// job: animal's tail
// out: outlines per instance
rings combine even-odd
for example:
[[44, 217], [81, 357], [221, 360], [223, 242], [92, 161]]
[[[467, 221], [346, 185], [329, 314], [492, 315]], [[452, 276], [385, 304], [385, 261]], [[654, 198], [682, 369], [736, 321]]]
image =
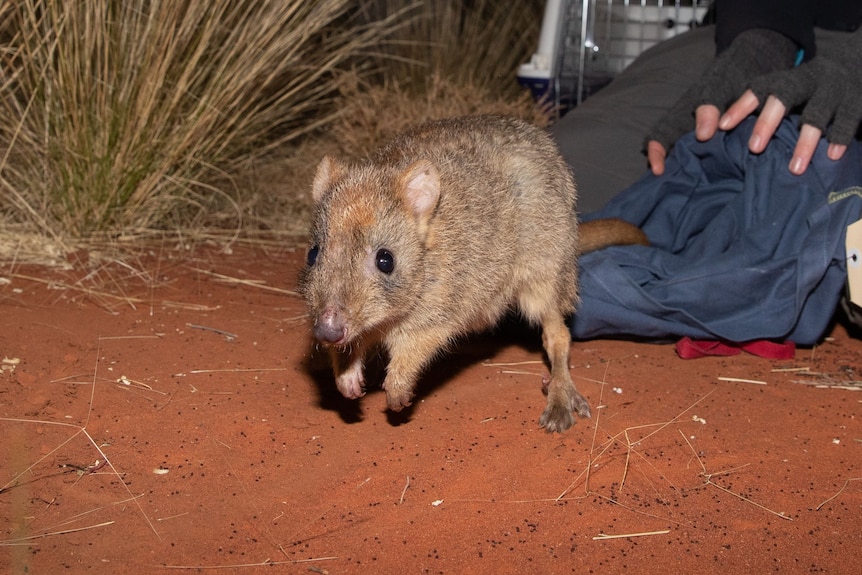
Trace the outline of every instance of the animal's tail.
[[650, 245], [647, 236], [641, 229], [630, 223], [620, 219], [610, 218], [606, 219], [599, 219], [579, 224], [580, 234], [580, 253], [586, 253], [614, 245]]

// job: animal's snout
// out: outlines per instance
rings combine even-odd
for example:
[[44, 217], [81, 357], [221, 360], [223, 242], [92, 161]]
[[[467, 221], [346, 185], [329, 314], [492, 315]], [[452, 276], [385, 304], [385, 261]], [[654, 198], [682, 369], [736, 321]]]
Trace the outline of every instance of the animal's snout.
[[344, 320], [344, 314], [333, 308], [326, 308], [320, 315], [315, 323], [313, 331], [315, 338], [322, 343], [335, 344], [343, 343], [347, 337], [347, 326]]

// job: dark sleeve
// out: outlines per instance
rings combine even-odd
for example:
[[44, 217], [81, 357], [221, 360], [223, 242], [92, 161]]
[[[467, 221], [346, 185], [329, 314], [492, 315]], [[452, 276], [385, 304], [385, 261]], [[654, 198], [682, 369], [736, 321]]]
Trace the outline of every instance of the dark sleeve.
[[815, 23], [815, 27], [842, 32], [854, 32], [859, 28], [862, 23], [862, 3], [858, 0], [830, 0], [826, 2], [820, 2], [818, 5]]
[[814, 25], [817, 19], [817, 0], [715, 0], [716, 32], [716, 49], [719, 54], [728, 47], [734, 38], [744, 31], [754, 28], [766, 28], [780, 33], [795, 41], [804, 51], [805, 59], [810, 59], [815, 53]]

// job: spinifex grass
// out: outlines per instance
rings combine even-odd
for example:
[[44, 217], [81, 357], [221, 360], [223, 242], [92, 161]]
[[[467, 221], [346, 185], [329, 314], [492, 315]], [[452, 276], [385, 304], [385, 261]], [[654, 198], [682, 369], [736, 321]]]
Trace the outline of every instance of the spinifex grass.
[[[360, 160], [395, 134], [410, 126], [431, 119], [457, 115], [490, 113], [516, 116], [539, 125], [546, 125], [554, 112], [536, 103], [527, 92], [520, 88], [516, 79], [517, 65], [528, 60], [536, 45], [544, 0], [523, 0], [518, 2], [441, 0], [361, 0], [357, 5], [357, 15], [369, 23], [399, 13], [398, 22], [373, 50], [369, 50], [362, 58], [364, 74], [347, 76], [339, 89], [339, 118], [293, 154], [244, 174], [244, 188], [257, 190], [259, 200], [247, 219], [260, 222], [267, 228], [286, 229], [290, 227], [273, 215], [289, 215], [293, 221], [309, 221], [310, 195], [306, 190], [319, 160], [326, 153], [350, 160]], [[293, 181], [306, 183], [301, 194], [289, 197], [271, 191], [273, 182], [280, 186], [283, 171], [288, 171]]]
[[205, 2], [142, 0], [22, 0], [0, 6], [0, 221], [27, 223], [54, 237], [83, 237], [102, 231], [116, 232], [171, 225], [178, 214], [208, 210], [219, 193], [202, 183], [276, 144], [292, 139], [328, 120], [333, 110], [325, 105], [338, 86], [337, 67], [380, 36], [385, 23], [353, 27], [345, 17], [349, 0], [216, 0]]

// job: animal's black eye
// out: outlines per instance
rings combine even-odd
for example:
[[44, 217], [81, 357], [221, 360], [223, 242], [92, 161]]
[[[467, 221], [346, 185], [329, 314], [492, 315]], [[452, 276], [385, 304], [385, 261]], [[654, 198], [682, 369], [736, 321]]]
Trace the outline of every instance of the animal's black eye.
[[395, 266], [395, 260], [393, 254], [389, 251], [385, 249], [379, 249], [376, 254], [376, 265], [379, 270], [387, 275], [393, 273]]
[[307, 256], [307, 262], [308, 266], [313, 266], [316, 262], [319, 252], [319, 245], [315, 245], [309, 249]]

